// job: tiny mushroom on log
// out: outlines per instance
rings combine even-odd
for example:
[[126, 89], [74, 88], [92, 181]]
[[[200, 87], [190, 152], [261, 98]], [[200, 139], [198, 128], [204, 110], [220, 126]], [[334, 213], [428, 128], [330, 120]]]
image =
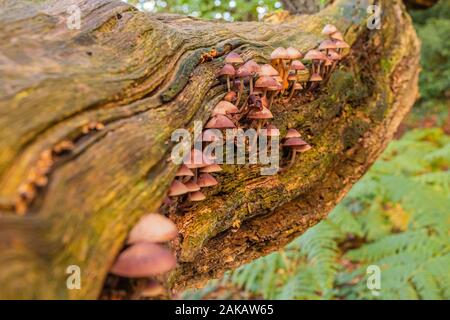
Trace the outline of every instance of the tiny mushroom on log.
[[[289, 166], [292, 166], [295, 161], [296, 153], [299, 152], [303, 152], [308, 150], [311, 149], [304, 146], [309, 146], [307, 142], [298, 137], [293, 137], [295, 138], [291, 138], [285, 139], [285, 143], [284, 141], [283, 146], [289, 148], [291, 151], [292, 155], [291, 157], [291, 161]], [[304, 148], [302, 150], [301, 146], [302, 147]]]
[[225, 64], [222, 68], [219, 73], [219, 76], [225, 76], [227, 81], [227, 87], [229, 93], [231, 90], [230, 78], [232, 78], [235, 76], [236, 72], [234, 67], [230, 64]]
[[161, 214], [155, 213], [151, 213], [143, 216], [133, 228], [129, 234], [127, 244], [132, 244], [140, 242], [158, 243], [170, 241], [176, 238], [178, 231], [176, 225], [169, 219]]
[[111, 273], [119, 276], [131, 278], [139, 278], [155, 276], [165, 273], [173, 269], [176, 265], [176, 259], [169, 249], [167, 249], [160, 245], [146, 242], [139, 242], [129, 247], [122, 252], [121, 253], [111, 269]]

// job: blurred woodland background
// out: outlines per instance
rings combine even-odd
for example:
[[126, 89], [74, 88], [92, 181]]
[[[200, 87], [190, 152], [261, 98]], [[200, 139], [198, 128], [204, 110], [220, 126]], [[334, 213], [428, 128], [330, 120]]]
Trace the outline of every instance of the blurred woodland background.
[[[210, 282], [205, 288], [182, 293], [179, 298], [192, 299], [232, 299], [236, 298], [305, 299], [450, 299], [450, 171], [450, 40], [450, 0], [440, 0], [437, 4], [426, 10], [409, 10], [422, 42], [422, 71], [420, 79], [420, 97], [412, 111], [400, 127], [396, 138], [361, 181], [356, 184], [347, 196], [324, 221], [312, 228], [281, 251], [257, 260], [225, 275], [223, 279]], [[262, 19], [265, 14], [284, 9], [282, 1], [270, 0], [158, 0], [154, 1], [127, 1], [146, 11], [185, 14], [201, 18], [234, 21]], [[366, 285], [366, 268], [370, 265], [377, 265], [382, 269], [380, 295], [373, 295]]]

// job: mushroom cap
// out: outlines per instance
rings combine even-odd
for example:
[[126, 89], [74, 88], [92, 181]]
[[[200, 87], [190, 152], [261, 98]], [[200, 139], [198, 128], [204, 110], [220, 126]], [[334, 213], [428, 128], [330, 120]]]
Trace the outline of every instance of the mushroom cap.
[[157, 244], [141, 242], [142, 243], [137, 243], [126, 249], [120, 254], [110, 271], [112, 273], [123, 277], [134, 278], [149, 277], [158, 275], [169, 271], [176, 266], [176, 260], [171, 251]]
[[312, 82], [319, 82], [323, 80], [323, 79], [320, 74], [316, 73], [312, 74], [312, 75], [309, 81]]
[[328, 58], [333, 59], [331, 60], [336, 61], [341, 60], [341, 55], [335, 51], [333, 50], [329, 50], [328, 53]]
[[218, 184], [218, 182], [214, 177], [207, 173], [201, 173], [197, 180], [197, 183], [201, 188], [214, 186]]
[[321, 42], [318, 49], [321, 50], [336, 49], [336, 43], [332, 40], [325, 40]]
[[230, 76], [234, 76], [236, 73], [235, 68], [230, 64], [225, 64], [221, 69], [219, 72], [219, 76], [226, 75]]
[[293, 60], [290, 67], [291, 70], [306, 70], [306, 68], [302, 62], [298, 60]]
[[279, 75], [278, 71], [269, 64], [264, 64], [260, 67], [259, 76], [277, 76]]
[[283, 146], [291, 147], [302, 146], [307, 145], [307, 142], [306, 142], [302, 139], [298, 137], [296, 137], [287, 139], [286, 140], [283, 144]]
[[176, 174], [177, 177], [182, 176], [194, 176], [194, 174], [187, 166], [183, 164], [178, 170]]
[[223, 100], [230, 102], [232, 102], [236, 101], [237, 97], [237, 96], [236, 92], [232, 91], [228, 92], [224, 97]]
[[343, 36], [341, 32], [338, 31], [330, 35], [331, 38], [335, 40], [339, 40], [342, 41], [344, 40]]
[[298, 82], [294, 84], [294, 90], [299, 90], [303, 89], [303, 86], [299, 83]]
[[226, 64], [239, 64], [244, 62], [240, 55], [234, 52], [230, 52], [225, 58], [225, 60], [224, 60]]
[[272, 78], [277, 81], [277, 82], [281, 84], [283, 82], [283, 78], [281, 76], [277, 75], [275, 76], [272, 77]]
[[308, 144], [305, 145], [297, 146], [292, 147], [297, 151], [300, 152], [304, 152], [308, 151], [313, 148]]
[[176, 238], [178, 231], [176, 225], [169, 219], [161, 214], [155, 213], [151, 213], [143, 216], [138, 222], [132, 229], [128, 237], [127, 244], [131, 244], [141, 242], [153, 243], [157, 242], [164, 242], [172, 240]]
[[192, 180], [189, 181], [185, 183], [184, 183], [187, 188], [188, 188], [189, 192], [193, 192], [198, 191], [200, 190], [200, 186], [198, 186], [198, 184]]
[[169, 196], [171, 196], [173, 197], [182, 195], [188, 193], [188, 190], [186, 186], [181, 182], [177, 180], [174, 180], [171, 185], [169, 189]]
[[261, 67], [260, 66], [260, 65], [253, 60], [249, 60], [243, 65], [253, 74], [260, 72]]
[[253, 109], [248, 113], [247, 118], [250, 119], [272, 119], [273, 117], [273, 116], [271, 112], [268, 108], [264, 107], [261, 109], [263, 110]]
[[223, 137], [220, 133], [220, 135], [213, 129], [208, 129], [204, 131], [203, 130], [202, 139], [205, 142], [214, 142], [223, 140]]
[[302, 53], [298, 50], [297, 49], [292, 47], [288, 47], [286, 50], [288, 56], [290, 60], [297, 59], [298, 59], [302, 58]]
[[296, 138], [301, 138], [301, 134], [295, 129], [289, 129], [286, 134], [285, 137], [285, 139]]
[[265, 129], [266, 131], [266, 135], [270, 137], [279, 136], [280, 136], [280, 132], [278, 128], [273, 125], [269, 124], [270, 125], [267, 125]]
[[195, 192], [189, 193], [188, 198], [189, 201], [193, 201], [194, 202], [198, 201], [202, 201], [206, 199], [206, 197], [201, 191], [197, 191]]
[[202, 173], [213, 173], [222, 171], [222, 168], [217, 164], [213, 164], [206, 167], [201, 168], [200, 171]]
[[332, 60], [328, 58], [326, 59], [328, 60], [326, 60], [324, 65], [327, 66], [331, 66], [333, 64], [333, 60]]
[[217, 104], [213, 110], [212, 114], [214, 115], [219, 114], [223, 115], [230, 114], [239, 113], [239, 109], [233, 104], [227, 101], [222, 100]]
[[259, 77], [255, 84], [255, 87], [258, 88], [262, 88], [273, 87], [278, 85], [278, 82], [274, 79], [272, 77], [266, 76], [261, 76], [263, 77]]
[[227, 117], [224, 115], [220, 114], [216, 114], [209, 120], [205, 127], [205, 128], [210, 129], [219, 129], [236, 128], [235, 124]]
[[322, 34], [326, 35], [330, 35], [338, 31], [338, 30], [335, 26], [331, 24], [326, 24], [328, 25], [325, 25], [322, 31]]
[[286, 49], [282, 47], [278, 47], [272, 52], [270, 58], [271, 60], [280, 59], [289, 59], [288, 53]]
[[238, 69], [236, 73], [236, 76], [239, 77], [248, 77], [252, 76], [252, 72], [245, 64], [239, 68]]
[[284, 88], [282, 84], [278, 82], [277, 83], [275, 86], [268, 87], [267, 89], [271, 91], [283, 90], [282, 89]]
[[336, 48], [341, 49], [350, 48], [349, 43], [348, 45], [345, 41], [341, 40], [337, 40], [335, 43]]
[[307, 52], [304, 58], [304, 60], [325, 60], [326, 58], [326, 57], [322, 52], [313, 49]]

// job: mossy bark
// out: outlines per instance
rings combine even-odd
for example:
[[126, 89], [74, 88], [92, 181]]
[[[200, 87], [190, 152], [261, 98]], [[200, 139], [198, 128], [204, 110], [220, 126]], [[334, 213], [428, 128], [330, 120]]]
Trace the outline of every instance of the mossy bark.
[[[319, 33], [325, 23], [332, 23], [345, 32], [346, 39], [353, 47], [351, 53], [314, 100], [293, 99], [288, 106], [276, 104], [273, 109], [276, 124], [283, 133], [290, 127], [296, 127], [313, 147], [293, 167], [274, 176], [260, 176], [258, 166], [226, 166], [219, 176], [220, 186], [211, 190], [207, 200], [181, 213], [170, 214], [182, 233], [174, 244], [180, 264], [168, 278], [168, 285], [175, 289], [197, 285], [224, 272], [281, 247], [325, 217], [328, 213], [370, 166], [387, 144], [417, 96], [419, 44], [410, 20], [400, 0], [378, 2], [383, 9], [381, 30], [367, 30], [365, 17], [358, 17], [356, 9], [349, 19], [348, 9], [355, 1], [340, 0], [315, 15], [303, 16], [272, 15], [266, 22], [223, 23], [173, 15], [152, 15], [139, 12], [121, 1], [109, 0], [78, 1], [82, 15], [81, 30], [69, 30], [66, 25], [66, 8], [75, 1], [7, 1], [0, 18], [0, 296], [8, 298], [96, 298], [101, 291], [104, 280], [130, 229], [144, 213], [158, 210], [176, 170], [175, 165], [166, 161], [171, 151], [170, 135], [175, 128], [190, 128], [194, 120], [207, 120], [212, 107], [225, 94], [226, 86], [218, 82], [215, 75], [223, 62], [223, 54], [231, 49], [263, 63], [276, 46], [293, 46], [305, 51], [316, 47], [323, 38]], [[66, 139], [74, 142], [74, 149], [54, 158], [48, 176], [48, 186], [38, 189], [24, 216], [14, 213], [19, 190], [39, 163], [43, 153]], [[79, 265], [82, 273], [81, 290], [67, 290], [65, 269], [70, 265]], [[212, 61], [200, 64], [200, 55], [213, 47], [218, 50], [219, 56]], [[89, 124], [105, 126], [102, 130], [86, 130]]]

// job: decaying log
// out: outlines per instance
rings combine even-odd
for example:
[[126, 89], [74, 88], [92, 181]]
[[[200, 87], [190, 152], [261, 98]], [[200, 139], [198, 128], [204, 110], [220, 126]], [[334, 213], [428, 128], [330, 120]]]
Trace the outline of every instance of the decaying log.
[[[195, 286], [224, 272], [281, 247], [322, 219], [366, 171], [385, 147], [417, 96], [419, 44], [414, 30], [400, 0], [378, 1], [383, 9], [381, 29], [369, 30], [361, 10], [348, 17], [349, 0], [339, 0], [315, 15], [271, 17], [270, 22], [224, 23], [174, 15], [150, 15], [117, 0], [52, 1], [33, 2], [25, 1], [3, 1], [0, 22], [0, 294], [3, 298], [96, 298], [100, 294], [104, 280], [130, 229], [144, 213], [158, 211], [177, 167], [167, 160], [172, 146], [170, 135], [175, 128], [191, 128], [194, 120], [207, 120], [212, 107], [224, 95], [226, 86], [217, 81], [216, 73], [223, 64], [223, 54], [232, 50], [264, 63], [275, 46], [293, 46], [304, 52], [317, 46], [324, 38], [320, 32], [325, 23], [332, 23], [345, 33], [346, 40], [353, 46], [352, 51], [324, 88], [310, 101], [300, 98], [293, 99], [289, 105], [274, 104], [274, 122], [284, 135], [287, 128], [296, 127], [313, 147], [291, 168], [273, 176], [260, 176], [258, 165], [225, 166], [218, 178], [220, 185], [208, 194], [208, 200], [170, 216], [181, 230], [180, 240], [173, 244], [180, 265], [167, 279], [173, 289]], [[18, 194], [36, 170], [43, 167], [49, 182], [35, 188], [30, 204], [16, 215]], [[81, 267], [81, 290], [67, 290], [65, 270], [70, 264]], [[75, 2], [81, 9], [81, 30], [67, 28], [67, 7]], [[200, 55], [213, 47], [219, 51], [219, 57], [199, 65]], [[48, 151], [62, 143], [71, 148], [48, 161]]]

